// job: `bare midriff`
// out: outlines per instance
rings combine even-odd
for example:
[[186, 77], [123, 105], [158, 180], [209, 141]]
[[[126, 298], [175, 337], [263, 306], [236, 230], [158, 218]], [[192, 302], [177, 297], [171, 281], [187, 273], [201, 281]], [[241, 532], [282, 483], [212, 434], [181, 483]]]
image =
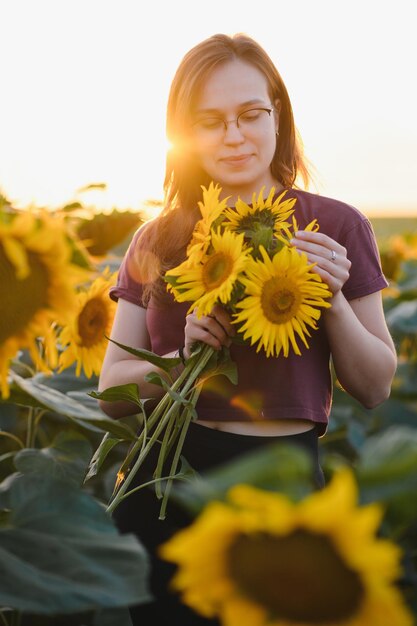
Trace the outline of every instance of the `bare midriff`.
[[281, 420], [267, 421], [266, 420], [255, 422], [231, 421], [217, 421], [197, 420], [198, 424], [217, 430], [245, 435], [264, 436], [282, 436], [302, 433], [311, 430], [315, 426], [314, 422], [309, 420], [279, 419]]

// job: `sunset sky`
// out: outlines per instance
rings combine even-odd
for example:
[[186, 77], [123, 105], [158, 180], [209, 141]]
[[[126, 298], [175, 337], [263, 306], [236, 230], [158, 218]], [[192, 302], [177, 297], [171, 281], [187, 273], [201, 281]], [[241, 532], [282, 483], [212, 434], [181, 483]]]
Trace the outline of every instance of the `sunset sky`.
[[297, 126], [304, 141], [306, 154], [316, 169], [317, 183], [315, 191], [349, 202], [368, 214], [417, 214], [417, 90], [416, 83], [417, 41], [413, 14], [414, 0], [290, 0], [212, 0], [200, 3], [189, 0], [0, 0], [0, 55], [1, 77], [0, 121], [0, 188], [18, 207], [30, 204], [56, 206], [83, 196], [76, 190], [90, 183], [106, 182], [109, 190], [90, 200], [106, 206], [139, 208], [143, 199], [161, 198], [165, 152], [165, 108], [170, 81], [184, 53], [201, 40], [217, 32], [246, 32], [260, 42], [274, 60], [290, 92]]

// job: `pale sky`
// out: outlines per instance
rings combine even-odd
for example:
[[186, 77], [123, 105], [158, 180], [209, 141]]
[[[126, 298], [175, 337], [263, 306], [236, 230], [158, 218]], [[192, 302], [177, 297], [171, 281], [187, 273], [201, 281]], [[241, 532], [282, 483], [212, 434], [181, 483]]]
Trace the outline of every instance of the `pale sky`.
[[255, 38], [267, 50], [285, 81], [292, 101], [296, 123], [304, 141], [306, 154], [316, 168], [319, 193], [351, 203], [366, 213], [417, 214], [417, 40], [414, 14], [415, 0], [211, 0], [207, 2], [179, 0], [0, 0], [0, 189], [19, 206], [30, 204], [57, 206], [77, 198], [76, 190], [89, 183], [106, 182], [109, 191], [90, 200], [103, 205], [137, 209], [146, 198], [162, 198], [165, 151], [165, 109], [170, 81], [181, 58], [194, 44], [217, 32], [233, 33], [243, 31]]

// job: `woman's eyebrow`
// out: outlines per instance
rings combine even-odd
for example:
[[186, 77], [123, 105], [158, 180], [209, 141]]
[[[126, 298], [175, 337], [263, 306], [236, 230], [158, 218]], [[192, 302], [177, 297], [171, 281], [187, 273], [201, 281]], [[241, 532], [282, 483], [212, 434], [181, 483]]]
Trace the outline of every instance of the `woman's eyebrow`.
[[[246, 101], [239, 104], [237, 108], [239, 109], [242, 108], [249, 106], [262, 104], [265, 105], [265, 103], [263, 99], [252, 99], [247, 101]], [[219, 109], [215, 108], [198, 108], [200, 109], [196, 109], [195, 113], [198, 114], [220, 114], [223, 112]]]

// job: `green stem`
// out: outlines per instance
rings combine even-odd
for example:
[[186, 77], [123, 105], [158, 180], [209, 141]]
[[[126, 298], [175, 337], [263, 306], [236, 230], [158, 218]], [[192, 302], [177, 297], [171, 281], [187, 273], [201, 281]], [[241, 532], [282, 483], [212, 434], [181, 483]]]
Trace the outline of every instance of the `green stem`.
[[23, 442], [16, 436], [9, 432], [0, 430], [0, 435], [1, 437], [5, 437], [11, 439], [16, 442], [19, 446], [19, 447], [23, 449], [25, 447]]
[[1, 463], [10, 459], [13, 459], [16, 454], [16, 451], [12, 451], [14, 452], [10, 452], [0, 455], [0, 463]]
[[34, 407], [30, 407], [28, 411], [27, 427], [26, 440], [26, 448], [32, 448], [34, 444], [35, 432], [35, 423], [36, 415]]
[[[174, 430], [174, 435], [176, 430], [175, 421], [175, 416], [172, 417], [174, 418], [169, 421], [165, 430], [164, 436], [162, 441], [155, 474], [156, 477], [160, 477], [162, 473], [164, 463], [166, 456], [169, 452], [170, 446], [169, 444], [171, 436], [172, 431]], [[162, 497], [162, 487], [160, 482], [157, 482], [155, 491], [158, 499]]]
[[[169, 403], [171, 399], [167, 393], [161, 399], [157, 406], [154, 409], [149, 418], [145, 421], [143, 430], [130, 450], [127, 456], [120, 467], [118, 474], [124, 476], [129, 468], [132, 461], [138, 453], [142, 454], [146, 441], [148, 432], [158, 420], [159, 416]], [[184, 370], [178, 379], [173, 383], [172, 388], [173, 390], [177, 390], [185, 379], [186, 377], [186, 370]], [[111, 497], [111, 502], [121, 488], [117, 482], [114, 491]]]
[[151, 448], [158, 438], [161, 432], [169, 420], [174, 409], [176, 409], [175, 405], [169, 408], [156, 428], [146, 445], [142, 447], [137, 459], [133, 467], [124, 480], [112, 501], [111, 501], [106, 510], [110, 513], [116, 508], [120, 501], [122, 496], [125, 492], [148, 454]]
[[[177, 467], [179, 462], [185, 439], [193, 415], [191, 407], [189, 405], [185, 410], [185, 415], [176, 449], [170, 470], [170, 477], [167, 482], [164, 492], [163, 498], [160, 510], [159, 519], [165, 519], [168, 500], [172, 485], [177, 471]], [[201, 388], [198, 387], [193, 390], [190, 402], [194, 408], [200, 394]]]
[[[156, 422], [170, 399], [167, 393], [161, 399], [149, 417], [144, 419], [143, 428], [142, 432], [138, 436], [135, 442], [130, 449], [119, 470], [117, 473], [118, 477], [123, 476], [121, 480], [117, 480], [110, 499], [110, 505], [121, 489], [124, 492], [123, 486], [126, 482], [130, 474], [129, 470], [131, 462], [135, 458], [137, 454], [142, 455], [145, 447], [148, 436], [148, 432]], [[176, 390], [184, 378], [181, 375], [171, 387]], [[110, 511], [114, 509], [106, 509]]]
[[[132, 449], [135, 448], [135, 453], [141, 446], [141, 450], [135, 463], [106, 509], [107, 513], [112, 513], [118, 505], [140, 467], [157, 439], [170, 420], [175, 418], [180, 402], [173, 400], [169, 393], [166, 393], [152, 413], [149, 419], [148, 428], [151, 429], [158, 420], [160, 420], [146, 445], [142, 446], [143, 440], [143, 433], [139, 436], [137, 441]], [[172, 387], [172, 391], [179, 391], [184, 381], [184, 385], [180, 392], [181, 400], [187, 396], [195, 381], [200, 375], [209, 361], [213, 353], [213, 349], [206, 344], [203, 348], [198, 360], [185, 367], [182, 373]], [[161, 419], [161, 413], [164, 409], [164, 413]]]
[[111, 496], [111, 500], [115, 497], [118, 491], [120, 485], [129, 469], [131, 463], [136, 454], [138, 446], [138, 442], [140, 442], [140, 454], [142, 454], [148, 435], [148, 420], [146, 415], [143, 410], [143, 429], [141, 434], [138, 438], [135, 444], [130, 449], [119, 470], [117, 475], [117, 479]]
[[159, 478], [155, 478], [151, 480], [141, 484], [135, 487], [129, 491], [124, 493], [124, 494], [120, 499], [120, 501], [124, 500], [132, 494], [148, 486], [150, 486], [156, 483], [161, 482], [162, 482], [181, 477], [181, 476], [177, 474], [177, 475], [173, 476], [169, 475], [170, 476], [162, 476]]
[[112, 500], [107, 508], [107, 512], [111, 513], [116, 508], [120, 501], [121, 497], [125, 492], [154, 444], [159, 437], [160, 434], [171, 418], [172, 415], [177, 408], [174, 403], [167, 411], [162, 418], [146, 445], [142, 447], [137, 459], [133, 467], [120, 487], [113, 500]]

